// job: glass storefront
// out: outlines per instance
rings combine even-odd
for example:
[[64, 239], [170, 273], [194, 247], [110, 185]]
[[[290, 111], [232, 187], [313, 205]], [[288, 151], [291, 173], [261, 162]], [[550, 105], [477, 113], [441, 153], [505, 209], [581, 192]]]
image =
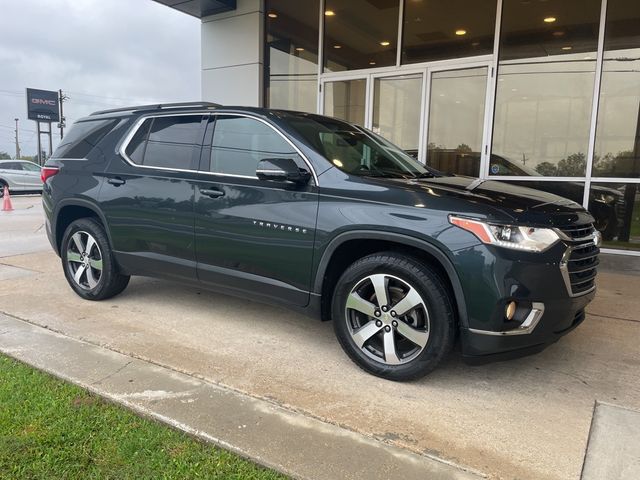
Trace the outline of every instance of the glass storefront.
[[318, 86], [318, 45], [319, 27], [318, 14], [321, 0], [305, 0], [304, 4], [287, 0], [267, 0], [265, 20], [266, 43], [265, 54], [265, 103], [271, 108], [282, 108], [303, 111], [316, 111]]
[[504, 2], [498, 61], [498, 77], [494, 118], [492, 153], [489, 169], [489, 175], [513, 175], [512, 170], [503, 168], [502, 163], [508, 162], [522, 167], [523, 175], [574, 177], [584, 177], [586, 170], [586, 158], [589, 146], [590, 125], [595, 77], [600, 7], [600, 0], [551, 0], [543, 2], [529, 2], [509, 1]]
[[490, 54], [493, 52], [496, 11], [496, 0], [422, 0], [420, 1], [408, 1], [404, 5], [402, 56], [402, 63], [406, 64]]
[[416, 156], [419, 148], [421, 103], [415, 99], [421, 99], [422, 83], [422, 74], [417, 74], [409, 75], [375, 78], [374, 84], [373, 119], [372, 130], [409, 152]]
[[324, 114], [328, 116], [334, 117], [360, 125], [365, 125], [366, 82], [364, 79], [327, 82], [324, 88]]
[[610, 183], [591, 183], [588, 208], [596, 220], [596, 227], [602, 232], [604, 247], [624, 249], [640, 250], [640, 184], [634, 183]]
[[398, 33], [399, 2], [395, 0], [325, 0], [324, 23], [324, 71], [329, 72], [391, 66], [396, 64], [396, 56]]
[[470, 176], [479, 176], [482, 146], [488, 67], [475, 68], [431, 73], [431, 80], [427, 142], [427, 164], [444, 172]]
[[265, 103], [271, 107], [316, 112], [354, 122], [381, 134], [423, 162], [445, 172], [512, 182], [568, 197], [590, 209], [609, 249], [640, 250], [638, 197], [640, 193], [640, 0], [355, 0], [347, 2], [336, 0], [266, 0]]
[[598, 113], [593, 170], [593, 176], [612, 177], [640, 177], [640, 12], [640, 0], [609, 0], [607, 10], [600, 98]]

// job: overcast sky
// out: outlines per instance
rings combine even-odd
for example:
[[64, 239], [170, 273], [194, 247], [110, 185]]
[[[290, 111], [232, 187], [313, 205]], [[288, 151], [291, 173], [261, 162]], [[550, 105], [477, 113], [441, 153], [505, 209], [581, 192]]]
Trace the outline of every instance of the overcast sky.
[[[62, 90], [71, 98], [63, 105], [68, 127], [74, 121], [96, 110], [143, 103], [200, 100], [200, 20], [150, 0], [1, 0], [2, 24], [0, 35], [0, 150], [15, 156], [14, 118], [19, 118], [22, 155], [36, 155], [36, 123], [26, 118], [26, 100], [24, 94], [26, 87], [48, 90]], [[59, 131], [54, 128], [54, 149], [59, 139]], [[48, 141], [42, 136], [43, 146]]]

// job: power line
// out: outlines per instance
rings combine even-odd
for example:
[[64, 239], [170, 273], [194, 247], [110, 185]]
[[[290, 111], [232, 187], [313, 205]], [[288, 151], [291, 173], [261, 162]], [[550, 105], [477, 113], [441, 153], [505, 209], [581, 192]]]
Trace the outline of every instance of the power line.
[[[7, 126], [9, 125], [0, 124], [0, 128], [7, 128], [13, 130], [15, 129], [15, 127]], [[36, 133], [36, 130], [30, 129], [21, 128], [21, 131], [26, 131]]]
[[67, 90], [67, 93], [75, 95], [85, 96], [99, 98], [110, 99], [114, 100], [137, 101], [147, 100], [152, 101], [147, 97], [141, 99], [140, 97], [135, 98], [131, 97], [122, 97], [108, 96], [92, 94], [70, 91]]

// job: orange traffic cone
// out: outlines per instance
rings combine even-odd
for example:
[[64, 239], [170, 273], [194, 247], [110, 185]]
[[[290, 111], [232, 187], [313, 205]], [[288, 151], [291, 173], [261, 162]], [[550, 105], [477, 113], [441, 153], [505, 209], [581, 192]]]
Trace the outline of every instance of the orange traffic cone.
[[3, 200], [3, 204], [2, 211], [12, 211], [13, 209], [9, 191], [8, 186], [4, 185]]

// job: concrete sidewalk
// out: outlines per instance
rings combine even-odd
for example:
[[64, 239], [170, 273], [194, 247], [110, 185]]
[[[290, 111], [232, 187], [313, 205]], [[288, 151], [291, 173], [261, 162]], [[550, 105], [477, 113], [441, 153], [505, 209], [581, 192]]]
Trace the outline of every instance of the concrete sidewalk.
[[356, 433], [283, 408], [273, 403], [259, 399], [162, 367], [56, 333], [0, 313], [0, 351], [35, 367], [72, 382], [145, 415], [151, 417], [295, 478], [324, 480], [331, 479], [384, 479], [474, 480], [482, 477], [452, 465], [386, 445]]

